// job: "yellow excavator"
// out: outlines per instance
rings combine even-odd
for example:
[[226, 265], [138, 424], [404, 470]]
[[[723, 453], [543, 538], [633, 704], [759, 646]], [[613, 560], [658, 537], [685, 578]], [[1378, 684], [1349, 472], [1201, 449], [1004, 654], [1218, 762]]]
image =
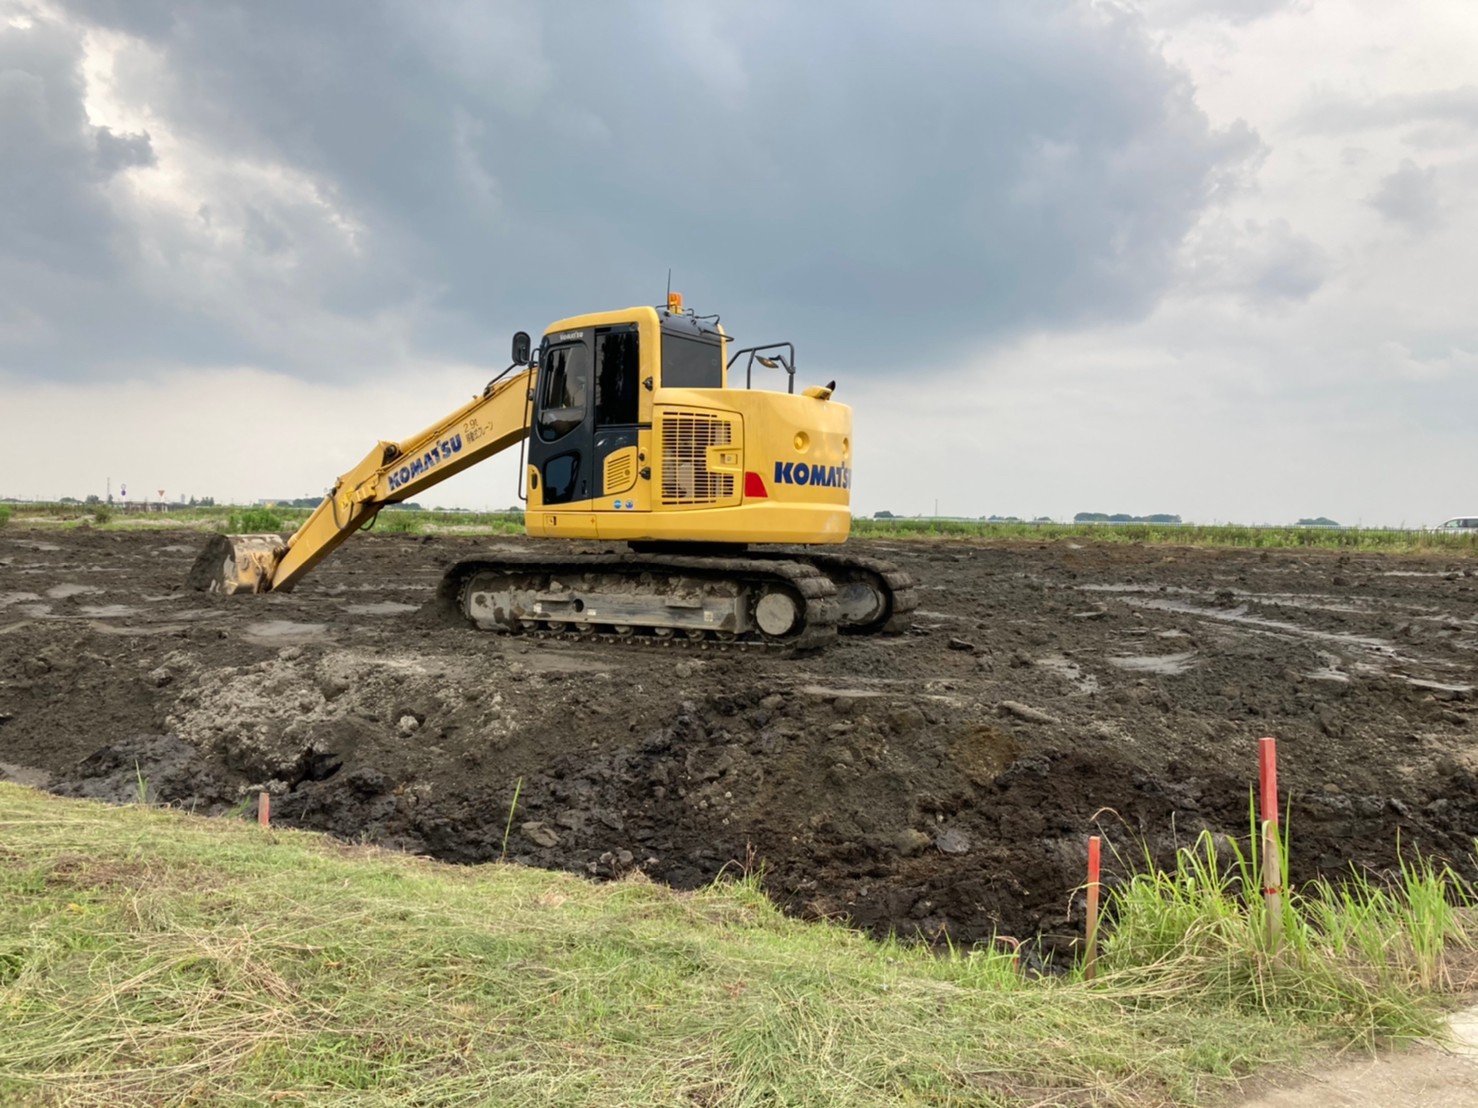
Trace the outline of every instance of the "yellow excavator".
[[[286, 591], [387, 505], [410, 499], [446, 478], [508, 448], [527, 448], [525, 528], [531, 537], [583, 541], [544, 551], [493, 553], [453, 565], [443, 579], [438, 597], [478, 628], [507, 633], [665, 643], [719, 641], [809, 650], [826, 646], [837, 634], [906, 630], [916, 600], [908, 577], [886, 562], [820, 548], [843, 543], [849, 533], [852, 450], [851, 409], [831, 399], [835, 383], [795, 390], [795, 351], [792, 343], [770, 343], [735, 351], [717, 316], [698, 316], [671, 292], [667, 304], [576, 316], [551, 324], [536, 349], [526, 331], [513, 336], [512, 364], [471, 401], [422, 432], [399, 442], [381, 442], [334, 486], [295, 534], [216, 535], [198, 557], [189, 579], [196, 588], [232, 593]], [[755, 372], [785, 373], [785, 391], [756, 386]]]

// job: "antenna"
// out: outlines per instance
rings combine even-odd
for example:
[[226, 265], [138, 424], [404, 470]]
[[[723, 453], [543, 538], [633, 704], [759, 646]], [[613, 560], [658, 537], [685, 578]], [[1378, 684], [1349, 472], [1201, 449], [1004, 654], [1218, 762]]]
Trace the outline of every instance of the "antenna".
[[670, 302], [671, 288], [671, 282], [672, 270], [669, 266], [667, 280], [667, 297]]

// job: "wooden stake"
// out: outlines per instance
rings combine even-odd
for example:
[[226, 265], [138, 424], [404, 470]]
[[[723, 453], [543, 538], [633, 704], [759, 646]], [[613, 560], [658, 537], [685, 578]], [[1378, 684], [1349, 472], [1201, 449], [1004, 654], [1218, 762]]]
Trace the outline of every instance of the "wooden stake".
[[264, 790], [259, 793], [257, 811], [259, 825], [264, 828], [269, 827], [270, 823], [270, 796], [268, 792]]
[[1278, 815], [1279, 804], [1276, 763], [1276, 740], [1272, 737], [1264, 737], [1259, 740], [1259, 767], [1261, 822], [1262, 866], [1269, 952], [1276, 952], [1281, 942], [1282, 861], [1279, 844]]
[[1096, 937], [1099, 913], [1101, 847], [1099, 835], [1089, 836], [1088, 845], [1088, 874], [1087, 893], [1086, 950], [1084, 974], [1086, 980], [1093, 980], [1096, 970]]

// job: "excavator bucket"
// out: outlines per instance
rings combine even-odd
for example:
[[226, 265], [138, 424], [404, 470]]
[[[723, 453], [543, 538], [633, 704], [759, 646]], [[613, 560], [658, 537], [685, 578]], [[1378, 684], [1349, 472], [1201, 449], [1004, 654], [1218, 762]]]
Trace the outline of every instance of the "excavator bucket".
[[239, 592], [270, 592], [276, 567], [288, 547], [282, 536], [277, 534], [248, 534], [230, 535], [216, 534], [210, 539], [196, 560], [187, 578], [189, 586], [197, 590], [231, 594]]

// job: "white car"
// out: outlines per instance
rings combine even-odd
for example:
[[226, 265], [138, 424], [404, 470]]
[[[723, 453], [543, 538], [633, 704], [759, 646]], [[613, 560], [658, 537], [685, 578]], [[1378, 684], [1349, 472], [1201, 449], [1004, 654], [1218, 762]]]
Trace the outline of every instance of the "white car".
[[1430, 530], [1439, 532], [1478, 533], [1478, 514], [1470, 516], [1450, 518]]

